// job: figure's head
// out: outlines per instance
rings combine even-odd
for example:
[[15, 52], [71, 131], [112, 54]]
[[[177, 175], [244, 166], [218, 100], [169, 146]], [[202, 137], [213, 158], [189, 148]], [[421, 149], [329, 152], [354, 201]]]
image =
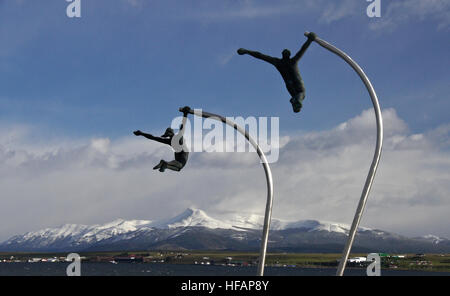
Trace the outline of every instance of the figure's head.
[[167, 128], [165, 132], [161, 137], [168, 138], [170, 138], [174, 136], [175, 134], [173, 129], [169, 127], [170, 128]]
[[282, 55], [283, 59], [289, 59], [291, 54], [291, 53], [288, 49], [284, 49], [282, 52]]

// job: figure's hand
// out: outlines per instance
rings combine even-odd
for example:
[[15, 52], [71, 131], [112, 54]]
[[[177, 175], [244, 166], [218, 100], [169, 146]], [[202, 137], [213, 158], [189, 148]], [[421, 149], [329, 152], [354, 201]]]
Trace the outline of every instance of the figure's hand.
[[245, 54], [249, 52], [247, 50], [243, 48], [239, 48], [237, 51], [238, 54], [240, 55], [244, 55]]
[[179, 111], [183, 113], [184, 117], [185, 116], [191, 111], [191, 108], [187, 106], [184, 107], [179, 109]]
[[142, 135], [142, 132], [139, 130], [137, 130], [133, 132], [135, 134], [133, 135], [140, 136]]
[[317, 35], [313, 32], [309, 32], [308, 37], [309, 40], [314, 41], [316, 39]]

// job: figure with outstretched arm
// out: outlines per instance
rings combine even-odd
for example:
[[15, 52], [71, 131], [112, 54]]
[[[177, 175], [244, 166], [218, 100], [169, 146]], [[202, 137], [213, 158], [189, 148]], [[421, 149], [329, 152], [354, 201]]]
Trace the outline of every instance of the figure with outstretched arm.
[[176, 135], [171, 127], [167, 128], [164, 134], [160, 137], [156, 137], [150, 134], [145, 133], [139, 130], [132, 132], [137, 136], [142, 136], [148, 139], [156, 141], [165, 144], [170, 145], [175, 151], [174, 153], [175, 159], [169, 162], [161, 159], [160, 163], [153, 168], [154, 170], [159, 169], [160, 172], [164, 172], [167, 168], [174, 171], [180, 171], [186, 164], [188, 159], [189, 153], [184, 141], [183, 137], [185, 130], [188, 112], [191, 108], [187, 107], [180, 110], [183, 112], [183, 120], [179, 131]]
[[284, 49], [282, 53], [282, 59], [269, 56], [256, 51], [253, 51], [242, 48], [238, 49], [237, 54], [242, 55], [247, 54], [271, 64], [279, 71], [285, 83], [287, 89], [291, 96], [290, 102], [291, 102], [294, 112], [296, 113], [300, 112], [305, 95], [305, 90], [304, 83], [300, 75], [298, 67], [298, 62], [306, 51], [309, 46], [314, 40], [316, 36], [314, 33], [308, 33], [308, 39], [294, 57], [291, 58], [291, 53], [288, 49]]

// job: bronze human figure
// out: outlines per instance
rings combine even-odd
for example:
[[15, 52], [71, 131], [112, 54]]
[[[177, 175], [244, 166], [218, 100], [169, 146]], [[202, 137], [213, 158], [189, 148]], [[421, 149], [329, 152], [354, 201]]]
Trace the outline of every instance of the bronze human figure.
[[316, 36], [313, 32], [308, 34], [308, 39], [294, 57], [290, 58], [291, 53], [288, 49], [284, 49], [282, 53], [282, 59], [269, 56], [256, 51], [252, 51], [242, 48], [238, 49], [237, 52], [240, 55], [248, 54], [256, 58], [267, 62], [273, 65], [280, 73], [286, 85], [288, 91], [292, 97], [290, 100], [294, 112], [296, 113], [300, 112], [305, 95], [305, 90], [304, 83], [300, 75], [298, 67], [298, 62], [301, 58], [309, 46], [314, 40]]
[[144, 133], [139, 130], [132, 132], [137, 136], [144, 136], [145, 138], [169, 145], [175, 150], [174, 155], [175, 159], [169, 162], [161, 159], [160, 163], [153, 168], [154, 170], [159, 169], [160, 172], [164, 172], [167, 168], [174, 171], [180, 171], [186, 164], [188, 159], [189, 153], [187, 148], [184, 142], [183, 136], [185, 129], [187, 117], [187, 111], [190, 109], [185, 107], [182, 111], [184, 115], [183, 117], [183, 121], [180, 127], [180, 131], [175, 136], [173, 129], [169, 127], [161, 137], [156, 137], [150, 134]]

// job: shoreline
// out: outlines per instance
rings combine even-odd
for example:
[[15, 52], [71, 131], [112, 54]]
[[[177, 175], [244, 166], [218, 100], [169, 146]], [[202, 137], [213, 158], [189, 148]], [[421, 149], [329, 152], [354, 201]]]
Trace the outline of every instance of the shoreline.
[[[254, 252], [210, 251], [188, 251], [145, 251], [89, 252], [79, 252], [82, 263], [103, 263], [138, 264], [143, 263], [185, 265], [196, 265], [253, 267], [257, 265], [258, 254]], [[450, 254], [408, 254], [403, 257], [394, 256], [383, 257], [381, 269], [387, 271], [392, 271], [440, 272], [450, 272]], [[268, 253], [266, 259], [266, 267], [314, 269], [336, 269], [341, 254], [331, 253]], [[68, 263], [65, 258], [69, 253], [31, 252], [0, 252], [0, 265], [8, 263]], [[365, 270], [368, 264], [363, 262], [358, 264], [348, 263], [346, 270]], [[365, 254], [352, 254], [352, 256], [365, 256]]]

